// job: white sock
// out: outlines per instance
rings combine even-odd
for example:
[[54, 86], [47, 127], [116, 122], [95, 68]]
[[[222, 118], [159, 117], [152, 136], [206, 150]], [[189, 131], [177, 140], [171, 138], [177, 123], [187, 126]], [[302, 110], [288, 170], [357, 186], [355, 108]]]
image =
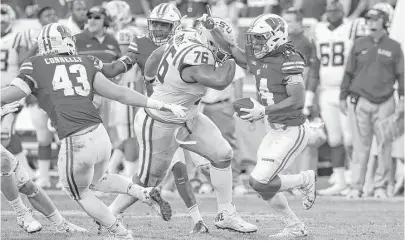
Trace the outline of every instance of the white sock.
[[270, 207], [274, 214], [278, 216], [282, 221], [284, 221], [287, 226], [291, 226], [301, 222], [295, 214], [290, 207], [286, 198], [284, 194], [280, 192], [278, 192], [274, 197], [269, 200], [265, 201], [268, 206]]
[[116, 219], [116, 220], [111, 226], [107, 227], [106, 227], [109, 232], [114, 233], [120, 233], [120, 234], [128, 232], [127, 231], [127, 230], [121, 222], [120, 223], [118, 219]]
[[129, 186], [132, 182], [127, 178], [123, 176], [116, 174], [106, 174], [99, 182], [98, 184], [93, 187], [93, 189], [99, 191], [109, 193], [117, 193], [126, 194]]
[[120, 150], [118, 149], [114, 149], [114, 150], [111, 157], [110, 158], [108, 169], [108, 173], [117, 173], [118, 166], [121, 162], [122, 158], [124, 157], [124, 153]]
[[56, 210], [51, 214], [46, 217], [46, 218], [50, 220], [55, 226], [60, 225], [63, 221], [64, 220], [59, 211], [60, 210]]
[[229, 211], [227, 212], [232, 213], [235, 211], [232, 202], [232, 173], [231, 166], [221, 169], [215, 167], [211, 165], [210, 168], [211, 183], [214, 187], [217, 199], [218, 207], [218, 211], [220, 212], [223, 210]]
[[197, 204], [193, 205], [193, 206], [189, 208], [189, 212], [191, 217], [193, 220], [194, 224], [198, 223], [199, 221], [203, 220]]
[[115, 215], [119, 214], [123, 212], [138, 200], [137, 198], [124, 194], [119, 194], [114, 201], [110, 204], [109, 208], [114, 215]]
[[38, 164], [39, 178], [49, 178], [50, 161], [51, 160], [38, 160]]
[[336, 167], [338, 168], [333, 168], [333, 171], [335, 175], [335, 184], [345, 185], [346, 184], [345, 177], [344, 172], [345, 174], [345, 167]]
[[8, 201], [9, 203], [12, 207], [16, 213], [17, 216], [20, 216], [28, 209], [23, 202], [20, 195], [15, 200], [11, 201]]
[[300, 174], [288, 175], [278, 175], [281, 181], [281, 186], [279, 191], [285, 191], [293, 189], [302, 187], [305, 183], [305, 178], [303, 174], [301, 172]]

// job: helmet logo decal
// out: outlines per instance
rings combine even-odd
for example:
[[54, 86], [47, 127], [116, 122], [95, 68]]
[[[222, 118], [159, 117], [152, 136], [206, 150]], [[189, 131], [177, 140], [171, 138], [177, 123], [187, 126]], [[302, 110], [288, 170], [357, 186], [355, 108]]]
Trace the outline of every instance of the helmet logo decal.
[[279, 29], [283, 32], [285, 31], [285, 26], [283, 21], [279, 18], [267, 18], [265, 21], [266, 23], [270, 25], [273, 30], [276, 30], [279, 25]]
[[70, 37], [71, 35], [70, 31], [68, 29], [61, 25], [58, 25], [57, 27], [57, 31], [61, 34], [62, 40], [66, 38], [66, 37]]

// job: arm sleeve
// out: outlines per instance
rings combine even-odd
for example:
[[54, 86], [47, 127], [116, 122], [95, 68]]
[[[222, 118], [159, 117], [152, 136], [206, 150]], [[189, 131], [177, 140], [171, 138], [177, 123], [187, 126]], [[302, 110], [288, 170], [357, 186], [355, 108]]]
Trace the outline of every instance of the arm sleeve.
[[356, 60], [355, 49], [357, 41], [354, 42], [356, 43], [354, 43], [347, 62], [343, 79], [341, 84], [341, 88], [340, 99], [346, 99], [346, 98], [350, 93], [349, 88], [351, 84], [356, 68]]
[[24, 61], [25, 62], [21, 65], [20, 70], [18, 76], [14, 78], [10, 84], [19, 88], [28, 95], [32, 93], [38, 86], [36, 81], [35, 80], [32, 76], [33, 70], [32, 62], [28, 59]]
[[399, 47], [398, 56], [395, 62], [396, 63], [395, 68], [395, 72], [398, 83], [398, 92], [399, 96], [403, 96], [404, 94], [404, 56], [401, 47]]
[[298, 54], [292, 56], [290, 56], [289, 59], [282, 64], [281, 69], [282, 73], [288, 75], [298, 74], [302, 74], [305, 66], [305, 63], [302, 57], [298, 56]]

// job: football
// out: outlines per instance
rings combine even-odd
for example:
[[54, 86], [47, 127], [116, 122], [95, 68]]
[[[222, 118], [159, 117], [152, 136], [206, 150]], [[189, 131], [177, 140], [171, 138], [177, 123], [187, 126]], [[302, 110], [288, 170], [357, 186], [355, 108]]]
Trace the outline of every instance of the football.
[[251, 98], [241, 98], [239, 99], [238, 99], [233, 102], [233, 106], [234, 110], [238, 115], [238, 116], [242, 116], [247, 114], [248, 113], [240, 110], [242, 108], [246, 108], [250, 109], [254, 107], [254, 103], [249, 99]]

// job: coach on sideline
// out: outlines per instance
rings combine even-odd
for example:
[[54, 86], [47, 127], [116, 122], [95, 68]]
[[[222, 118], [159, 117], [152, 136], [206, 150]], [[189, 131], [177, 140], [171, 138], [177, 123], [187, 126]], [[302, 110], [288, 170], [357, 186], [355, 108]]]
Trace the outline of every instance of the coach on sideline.
[[[116, 39], [105, 31], [109, 24], [109, 21], [106, 10], [100, 6], [94, 6], [88, 11], [87, 16], [88, 19], [87, 26], [81, 33], [75, 35], [78, 54], [95, 56], [103, 62], [108, 63], [112, 62], [118, 59], [121, 55], [120, 47]], [[99, 111], [104, 124], [107, 130], [108, 130], [109, 101], [99, 95], [95, 95], [93, 102], [96, 107]]]
[[[366, 169], [373, 137], [376, 127], [376, 122], [390, 116], [395, 112], [403, 114], [404, 110], [404, 104], [403, 100], [404, 90], [404, 59], [400, 44], [396, 41], [389, 38], [386, 31], [389, 18], [388, 14], [375, 6], [367, 12], [366, 17], [368, 27], [371, 35], [359, 38], [355, 41], [346, 66], [345, 73], [341, 86], [340, 103], [340, 108], [342, 112], [347, 113], [349, 100], [349, 117], [353, 127], [353, 160], [350, 166], [352, 173], [352, 178], [351, 189], [347, 196], [349, 198], [356, 198], [360, 197], [365, 180]], [[378, 146], [382, 146], [378, 151], [378, 165], [376, 178], [375, 183], [375, 192], [386, 193], [387, 184], [389, 177], [389, 163], [391, 160], [391, 143], [379, 143], [382, 141], [377, 139]], [[394, 91], [393, 85], [398, 81], [398, 92], [400, 99], [396, 107], [393, 95]]]

